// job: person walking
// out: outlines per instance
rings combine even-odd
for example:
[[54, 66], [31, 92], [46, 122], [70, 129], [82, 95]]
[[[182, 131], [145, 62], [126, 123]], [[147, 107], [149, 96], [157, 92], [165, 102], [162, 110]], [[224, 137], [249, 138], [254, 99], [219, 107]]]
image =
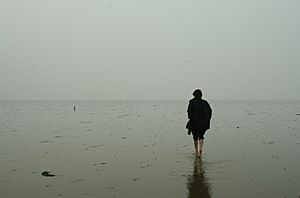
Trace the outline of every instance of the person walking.
[[202, 157], [203, 148], [204, 140], [204, 135], [206, 131], [210, 128], [210, 121], [212, 114], [212, 110], [208, 102], [207, 101], [202, 99], [202, 93], [200, 89], [196, 89], [193, 93], [194, 98], [189, 101], [187, 112], [189, 121], [188, 122], [186, 128], [188, 128], [188, 130], [192, 132], [194, 143], [195, 149], [195, 153], [196, 157], [201, 159]]

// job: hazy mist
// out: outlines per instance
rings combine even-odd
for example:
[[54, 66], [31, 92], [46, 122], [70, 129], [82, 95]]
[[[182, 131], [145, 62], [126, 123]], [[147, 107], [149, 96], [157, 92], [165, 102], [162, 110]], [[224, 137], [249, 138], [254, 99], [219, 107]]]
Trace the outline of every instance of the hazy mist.
[[300, 83], [300, 0], [131, 0], [7, 0], [0, 0], [0, 100], [17, 99], [188, 99], [195, 88], [201, 88], [206, 99], [300, 99], [299, 87]]

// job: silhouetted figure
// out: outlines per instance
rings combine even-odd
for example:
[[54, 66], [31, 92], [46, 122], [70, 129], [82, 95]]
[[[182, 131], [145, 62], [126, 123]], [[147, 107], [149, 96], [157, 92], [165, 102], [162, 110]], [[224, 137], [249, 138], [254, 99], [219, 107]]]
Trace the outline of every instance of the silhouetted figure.
[[196, 159], [195, 158], [193, 175], [189, 175], [188, 178], [187, 186], [188, 192], [188, 198], [211, 198], [210, 189], [209, 183], [208, 183], [206, 178], [205, 177], [204, 171], [202, 167], [202, 161]]
[[75, 113], [76, 110], [76, 106], [73, 107]]
[[202, 94], [201, 90], [197, 89], [193, 93], [194, 98], [189, 101], [188, 109], [187, 110], [188, 114], [188, 118], [189, 120], [186, 127], [190, 131], [192, 132], [195, 147], [195, 151], [196, 157], [198, 157], [202, 158], [202, 154], [204, 141], [204, 135], [206, 131], [210, 128], [210, 121], [212, 114], [212, 110], [208, 102], [202, 99]]

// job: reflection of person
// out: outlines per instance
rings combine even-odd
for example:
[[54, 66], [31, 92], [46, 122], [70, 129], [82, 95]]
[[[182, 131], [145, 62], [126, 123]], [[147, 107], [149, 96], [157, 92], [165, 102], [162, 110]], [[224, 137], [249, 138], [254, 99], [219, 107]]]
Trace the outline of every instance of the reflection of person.
[[187, 109], [188, 114], [189, 122], [188, 120], [187, 128], [192, 131], [194, 143], [195, 147], [196, 157], [198, 157], [198, 150], [200, 155], [199, 154], [200, 159], [202, 157], [202, 153], [204, 140], [204, 135], [206, 131], [206, 130], [210, 128], [210, 121], [212, 113], [212, 110], [208, 102], [202, 99], [202, 94], [201, 90], [197, 89], [193, 93], [194, 98], [189, 101], [188, 110]]
[[187, 186], [188, 192], [188, 198], [200, 198], [198, 197], [205, 198], [211, 198], [210, 189], [208, 182], [206, 180], [202, 166], [202, 162], [198, 160], [195, 160], [194, 164], [194, 168], [193, 175], [189, 175], [188, 178]]

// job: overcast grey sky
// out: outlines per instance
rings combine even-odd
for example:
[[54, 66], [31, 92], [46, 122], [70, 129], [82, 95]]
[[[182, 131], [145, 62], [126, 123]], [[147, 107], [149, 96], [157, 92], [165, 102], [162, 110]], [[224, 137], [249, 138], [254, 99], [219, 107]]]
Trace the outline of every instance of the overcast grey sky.
[[0, 0], [0, 99], [189, 99], [194, 88], [201, 88], [206, 99], [300, 99], [300, 0], [294, 0], [25, 0]]

